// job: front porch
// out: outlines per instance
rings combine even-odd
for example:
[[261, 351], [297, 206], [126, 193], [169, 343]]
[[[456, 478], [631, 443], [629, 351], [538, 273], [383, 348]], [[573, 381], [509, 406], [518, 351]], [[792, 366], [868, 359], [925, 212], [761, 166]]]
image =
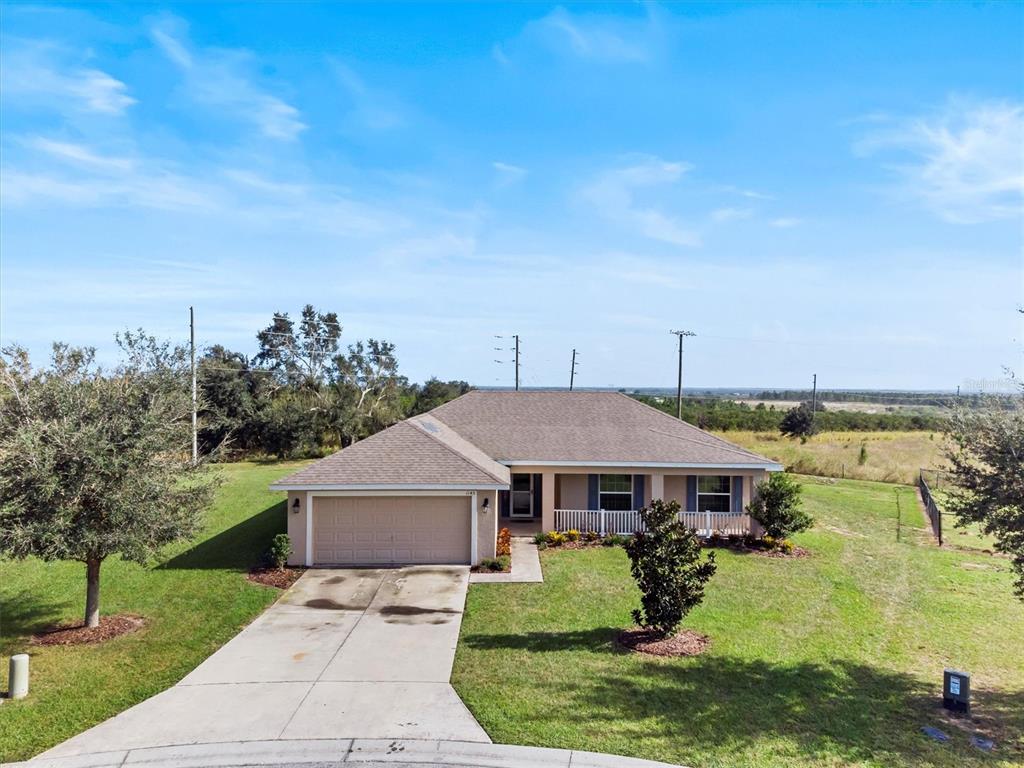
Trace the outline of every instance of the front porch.
[[499, 527], [508, 527], [513, 536], [553, 530], [629, 534], [642, 527], [638, 510], [657, 498], [680, 502], [680, 520], [703, 536], [761, 534], [760, 526], [745, 511], [765, 473], [763, 469], [737, 468], [648, 471], [640, 475], [633, 467], [536, 467], [537, 471], [522, 471], [533, 467], [512, 467], [510, 490], [499, 493]]

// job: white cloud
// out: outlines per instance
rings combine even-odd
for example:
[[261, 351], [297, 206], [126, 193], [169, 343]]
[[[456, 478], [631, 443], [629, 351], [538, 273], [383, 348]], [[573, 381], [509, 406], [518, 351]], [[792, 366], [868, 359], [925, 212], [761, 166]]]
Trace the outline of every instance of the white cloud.
[[632, 228], [645, 237], [680, 246], [696, 246], [700, 244], [700, 236], [676, 218], [653, 206], [637, 203], [636, 196], [645, 189], [675, 184], [691, 168], [687, 163], [665, 161], [656, 157], [643, 157], [633, 164], [604, 172], [582, 190], [582, 197], [608, 219]]
[[406, 109], [397, 98], [380, 90], [369, 87], [353, 68], [336, 59], [331, 59], [330, 64], [337, 80], [349, 97], [352, 109], [347, 119], [361, 127], [374, 131], [383, 131], [397, 128], [407, 121]]
[[868, 135], [854, 147], [863, 154], [895, 153], [899, 159], [893, 169], [901, 176], [900, 192], [920, 202], [945, 220], [958, 223], [973, 223], [1021, 216], [1024, 208], [1024, 104], [999, 101], [969, 103], [953, 101], [939, 113], [903, 120]]
[[793, 217], [781, 217], [772, 220], [769, 222], [771, 226], [778, 228], [791, 228], [799, 226], [802, 222], [801, 219]]
[[661, 18], [653, 7], [649, 7], [645, 16], [637, 18], [624, 18], [620, 15], [589, 13], [585, 14], [573, 13], [562, 7], [557, 7], [545, 16], [527, 23], [518, 37], [492, 47], [492, 56], [503, 66], [509, 66], [520, 49], [537, 46], [575, 58], [597, 61], [628, 62], [648, 62], [661, 46], [662, 34]]
[[75, 56], [70, 52], [52, 44], [15, 42], [6, 44], [0, 71], [0, 85], [8, 104], [39, 105], [63, 113], [74, 111], [118, 116], [137, 101], [127, 94], [126, 84], [100, 69], [70, 62]]
[[184, 26], [178, 19], [166, 18], [151, 28], [151, 37], [167, 57], [183, 73], [186, 93], [197, 103], [223, 110], [237, 120], [251, 123], [264, 135], [270, 138], [286, 141], [294, 140], [307, 126], [302, 120], [299, 110], [276, 96], [272, 95], [253, 82], [253, 78], [248, 74], [255, 64], [253, 56], [248, 51], [191, 47], [180, 28]]
[[33, 137], [25, 142], [27, 146], [58, 159], [99, 170], [116, 171], [128, 171], [133, 165], [131, 158], [104, 156], [84, 145], [54, 140], [43, 137]]
[[510, 186], [523, 180], [528, 175], [528, 170], [522, 167], [499, 161], [495, 161], [491, 163], [493, 168], [497, 173], [497, 186], [502, 187]]
[[753, 214], [753, 210], [748, 208], [743, 209], [731, 207], [726, 207], [717, 209], [711, 212], [711, 219], [718, 223], [723, 223], [750, 218]]

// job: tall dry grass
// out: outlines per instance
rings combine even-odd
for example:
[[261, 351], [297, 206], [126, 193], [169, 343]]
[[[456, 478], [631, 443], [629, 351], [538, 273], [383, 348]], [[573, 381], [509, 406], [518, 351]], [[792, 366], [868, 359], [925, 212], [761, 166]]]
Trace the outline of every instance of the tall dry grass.
[[[939, 433], [917, 431], [895, 432], [825, 432], [810, 438], [804, 445], [797, 439], [784, 437], [774, 432], [729, 431], [718, 433], [721, 437], [782, 463], [787, 470], [803, 474], [911, 484], [915, 483], [920, 468], [942, 468], [945, 464], [944, 456], [945, 436]], [[866, 462], [859, 463], [862, 444], [866, 450]]]

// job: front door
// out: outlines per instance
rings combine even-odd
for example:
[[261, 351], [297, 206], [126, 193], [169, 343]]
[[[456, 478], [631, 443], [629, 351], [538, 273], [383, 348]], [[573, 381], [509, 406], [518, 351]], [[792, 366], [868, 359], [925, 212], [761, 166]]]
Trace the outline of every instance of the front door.
[[531, 474], [511, 474], [511, 502], [510, 517], [517, 518], [533, 518], [533, 491]]

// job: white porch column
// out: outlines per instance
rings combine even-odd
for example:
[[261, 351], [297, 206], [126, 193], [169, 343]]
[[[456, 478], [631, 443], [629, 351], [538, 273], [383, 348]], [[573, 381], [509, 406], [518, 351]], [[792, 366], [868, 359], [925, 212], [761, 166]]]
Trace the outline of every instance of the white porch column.
[[650, 476], [650, 497], [652, 501], [655, 499], [664, 499], [664, 473], [652, 473]]
[[305, 565], [310, 568], [313, 564], [313, 555], [314, 551], [313, 546], [313, 500], [314, 496], [312, 492], [307, 492], [306, 497], [306, 531], [305, 554]]
[[545, 531], [550, 531], [554, 529], [555, 525], [555, 472], [544, 472], [542, 475], [542, 491], [541, 495], [542, 529]]
[[471, 565], [477, 565], [479, 561], [478, 552], [478, 508], [477, 503], [478, 499], [476, 490], [470, 493], [471, 503]]

